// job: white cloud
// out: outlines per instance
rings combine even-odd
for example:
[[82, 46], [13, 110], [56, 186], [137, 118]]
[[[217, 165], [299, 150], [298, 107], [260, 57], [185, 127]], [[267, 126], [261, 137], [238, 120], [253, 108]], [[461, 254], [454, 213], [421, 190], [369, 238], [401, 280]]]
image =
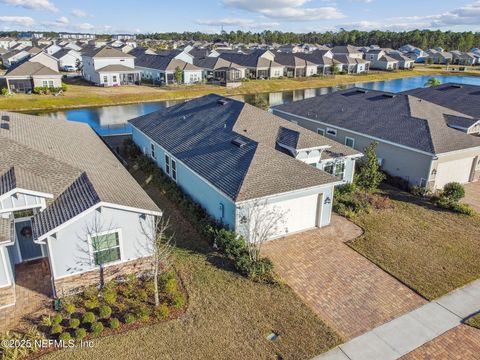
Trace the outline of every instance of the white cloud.
[[0, 16], [0, 24], [12, 25], [21, 26], [27, 27], [35, 25], [36, 22], [33, 18], [24, 16]]
[[255, 20], [251, 19], [237, 18], [222, 18], [224, 19], [209, 20], [203, 19], [199, 19], [195, 21], [197, 24], [209, 26], [214, 26], [218, 27], [223, 26], [228, 26], [244, 28], [253, 29], [264, 29], [271, 28], [279, 26], [279, 23], [275, 22], [259, 22]]
[[333, 6], [313, 7], [303, 7], [309, 0], [223, 0], [223, 2], [226, 6], [260, 14], [270, 18], [290, 21], [305, 21], [324, 20], [339, 19], [344, 17], [340, 10]]
[[9, 5], [17, 7], [21, 7], [26, 9], [41, 10], [45, 10], [53, 12], [57, 12], [58, 10], [53, 3], [49, 0], [3, 0], [2, 2]]
[[82, 23], [74, 25], [75, 29], [80, 30], [88, 31], [92, 30], [96, 28], [95, 26], [89, 23]]
[[69, 24], [69, 22], [70, 22], [68, 18], [64, 16], [61, 17], [57, 19], [56, 20], [57, 23], [62, 24]]
[[88, 15], [86, 11], [79, 9], [74, 9], [71, 11], [71, 15], [75, 16], [76, 17], [87, 17]]

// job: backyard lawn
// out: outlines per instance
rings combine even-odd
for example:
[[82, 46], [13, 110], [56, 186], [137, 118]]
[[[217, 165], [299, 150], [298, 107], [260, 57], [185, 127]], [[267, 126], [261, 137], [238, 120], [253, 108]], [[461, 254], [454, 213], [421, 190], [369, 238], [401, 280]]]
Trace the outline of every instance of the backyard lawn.
[[[96, 340], [94, 349], [86, 350], [81, 349], [58, 351], [46, 357], [54, 359], [89, 359], [93, 358], [160, 359], [308, 359], [338, 344], [341, 339], [330, 329], [286, 286], [272, 286], [255, 283], [234, 273], [229, 264], [213, 253], [208, 245], [200, 239], [198, 235], [177, 209], [157, 188], [146, 186], [146, 190], [170, 218], [177, 245], [174, 255], [174, 264], [182, 278], [189, 295], [189, 303], [187, 313], [179, 319], [114, 336]], [[278, 340], [272, 342], [265, 338], [272, 332], [279, 334]], [[144, 185], [144, 179], [141, 173], [135, 173], [137, 180]]]
[[430, 204], [403, 192], [387, 189], [387, 194], [393, 199], [394, 209], [375, 211], [369, 214], [360, 215], [353, 221], [365, 230], [365, 234], [349, 243], [351, 247], [415, 290], [427, 299], [431, 300], [480, 277], [480, 238], [478, 234], [480, 227], [480, 216], [471, 217], [456, 214], [435, 208]]
[[480, 71], [462, 72], [453, 72], [440, 68], [421, 68], [410, 71], [382, 72], [354, 75], [338, 75], [334, 77], [313, 77], [294, 79], [255, 80], [242, 83], [241, 87], [231, 88], [209, 85], [171, 86], [165, 88], [143, 85], [138, 86], [134, 85], [108, 88], [93, 86], [80, 81], [68, 80], [68, 90], [61, 96], [17, 94], [10, 96], [0, 96], [0, 110], [25, 111], [83, 107], [135, 103], [141, 102], [188, 99], [211, 93], [229, 96], [236, 95], [243, 95], [326, 87], [349, 84], [357, 82], [368, 82], [386, 80], [423, 75], [480, 75]]

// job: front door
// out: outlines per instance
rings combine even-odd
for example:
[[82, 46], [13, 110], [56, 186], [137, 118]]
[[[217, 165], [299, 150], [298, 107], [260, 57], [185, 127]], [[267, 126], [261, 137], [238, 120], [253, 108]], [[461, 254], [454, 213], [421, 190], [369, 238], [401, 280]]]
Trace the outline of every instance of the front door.
[[41, 246], [33, 242], [31, 222], [28, 218], [26, 220], [15, 221], [15, 228], [18, 244], [23, 262], [43, 257]]

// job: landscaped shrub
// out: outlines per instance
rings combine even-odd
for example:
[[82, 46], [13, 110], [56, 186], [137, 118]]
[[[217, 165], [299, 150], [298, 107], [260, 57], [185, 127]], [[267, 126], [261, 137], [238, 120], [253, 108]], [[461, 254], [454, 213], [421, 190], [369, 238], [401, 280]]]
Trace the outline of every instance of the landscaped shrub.
[[84, 307], [89, 310], [92, 310], [98, 307], [99, 307], [100, 304], [98, 298], [91, 298], [93, 299], [88, 299], [84, 301]]
[[41, 322], [44, 326], [51, 327], [53, 325], [52, 318], [50, 315], [44, 315], [41, 320]]
[[90, 330], [93, 335], [99, 335], [104, 329], [104, 327], [102, 323], [100, 322], [95, 322], [91, 324]]
[[160, 275], [159, 279], [161, 290], [170, 295], [176, 293], [178, 289], [178, 285], [173, 271], [169, 271]]
[[51, 327], [50, 333], [51, 335], [55, 335], [59, 334], [63, 332], [63, 327], [61, 325], [57, 324]]
[[99, 310], [99, 314], [100, 318], [106, 319], [110, 318], [111, 314], [112, 314], [112, 310], [109, 306], [105, 305], [103, 306], [101, 306]]
[[136, 293], [136, 298], [141, 301], [144, 302], [148, 301], [148, 292], [144, 289], [138, 289]]
[[86, 337], [87, 333], [85, 329], [83, 328], [79, 328], [75, 330], [75, 334], [74, 334], [76, 339], [79, 340], [80, 340]]
[[271, 283], [275, 282], [273, 275], [273, 264], [270, 259], [266, 258], [262, 258], [256, 262], [252, 261], [248, 254], [245, 253], [239, 257], [235, 261], [235, 266], [238, 271], [245, 276], [253, 280], [260, 282]]
[[66, 332], [63, 333], [59, 335], [59, 340], [62, 341], [66, 342], [70, 340], [71, 340], [71, 336], [70, 333]]
[[150, 318], [150, 311], [145, 305], [141, 306], [136, 310], [136, 315], [139, 320], [143, 322], [147, 322]]
[[456, 182], [452, 182], [445, 185], [443, 190], [441, 193], [440, 197], [445, 199], [450, 202], [454, 203], [459, 201], [465, 196], [465, 192], [464, 188], [461, 184]]
[[412, 195], [422, 197], [426, 194], [426, 192], [425, 188], [417, 186], [411, 186], [409, 190]]
[[246, 247], [244, 238], [240, 236], [233, 231], [227, 229], [221, 228], [215, 228], [211, 226], [209, 228], [209, 232], [211, 232], [215, 245], [223, 252], [228, 256], [235, 258], [241, 255], [245, 251]]
[[117, 294], [115, 290], [111, 289], [107, 289], [103, 291], [103, 299], [106, 304], [110, 305], [114, 305], [117, 299]]
[[109, 320], [109, 326], [111, 329], [115, 329], [119, 328], [120, 324], [120, 321], [116, 318], [112, 318], [110, 319]]
[[9, 95], [9, 92], [7, 88], [2, 88], [1, 91], [1, 95], [5, 96]]
[[182, 293], [178, 292], [172, 296], [172, 306], [178, 309], [182, 308], [185, 304], [186, 300], [185, 301], [185, 297]]
[[456, 203], [451, 205], [450, 209], [455, 212], [465, 215], [471, 216], [475, 215], [476, 212], [475, 211], [470, 205], [462, 203]]
[[90, 323], [94, 323], [96, 320], [95, 314], [92, 312], [85, 312], [82, 318], [82, 322], [86, 324]]
[[72, 303], [67, 303], [66, 305], [65, 303], [64, 309], [66, 313], [70, 315], [73, 314], [76, 310], [76, 308], [74, 304]]
[[73, 329], [79, 328], [78, 327], [80, 324], [81, 323], [79, 319], [75, 318], [71, 318], [69, 321], [69, 327]]
[[168, 318], [169, 314], [169, 308], [167, 304], [165, 303], [161, 304], [155, 309], [155, 316], [160, 320], [164, 320]]
[[134, 314], [130, 313], [127, 313], [124, 317], [124, 323], [126, 324], [130, 324], [134, 323], [136, 319]]
[[58, 314], [55, 314], [52, 318], [52, 324], [55, 325], [59, 324], [61, 323], [63, 319], [62, 315]]
[[[42, 333], [34, 327], [30, 327], [23, 333], [11, 332], [11, 331], [4, 333], [0, 333], [0, 358], [3, 360], [14, 360], [26, 358], [31, 354], [41, 349], [37, 347], [40, 342], [45, 339]], [[30, 342], [31, 346], [11, 346], [12, 341], [15, 344], [29, 344], [26, 342]]]

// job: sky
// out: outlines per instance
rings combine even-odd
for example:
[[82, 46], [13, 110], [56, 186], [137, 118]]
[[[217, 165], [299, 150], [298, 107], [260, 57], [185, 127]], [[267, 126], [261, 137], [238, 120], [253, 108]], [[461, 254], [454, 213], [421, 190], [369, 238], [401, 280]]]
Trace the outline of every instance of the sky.
[[96, 33], [135, 33], [201, 31], [209, 33], [219, 32], [222, 28], [226, 31], [237, 30], [251, 31], [274, 30], [298, 32], [352, 30], [384, 30], [401, 31], [415, 29], [434, 29], [460, 31], [480, 31], [480, 0], [474, 0], [348, 0], [159, 0], [82, 0], [0, 0], [0, 30], [19, 30], [87, 32]]

